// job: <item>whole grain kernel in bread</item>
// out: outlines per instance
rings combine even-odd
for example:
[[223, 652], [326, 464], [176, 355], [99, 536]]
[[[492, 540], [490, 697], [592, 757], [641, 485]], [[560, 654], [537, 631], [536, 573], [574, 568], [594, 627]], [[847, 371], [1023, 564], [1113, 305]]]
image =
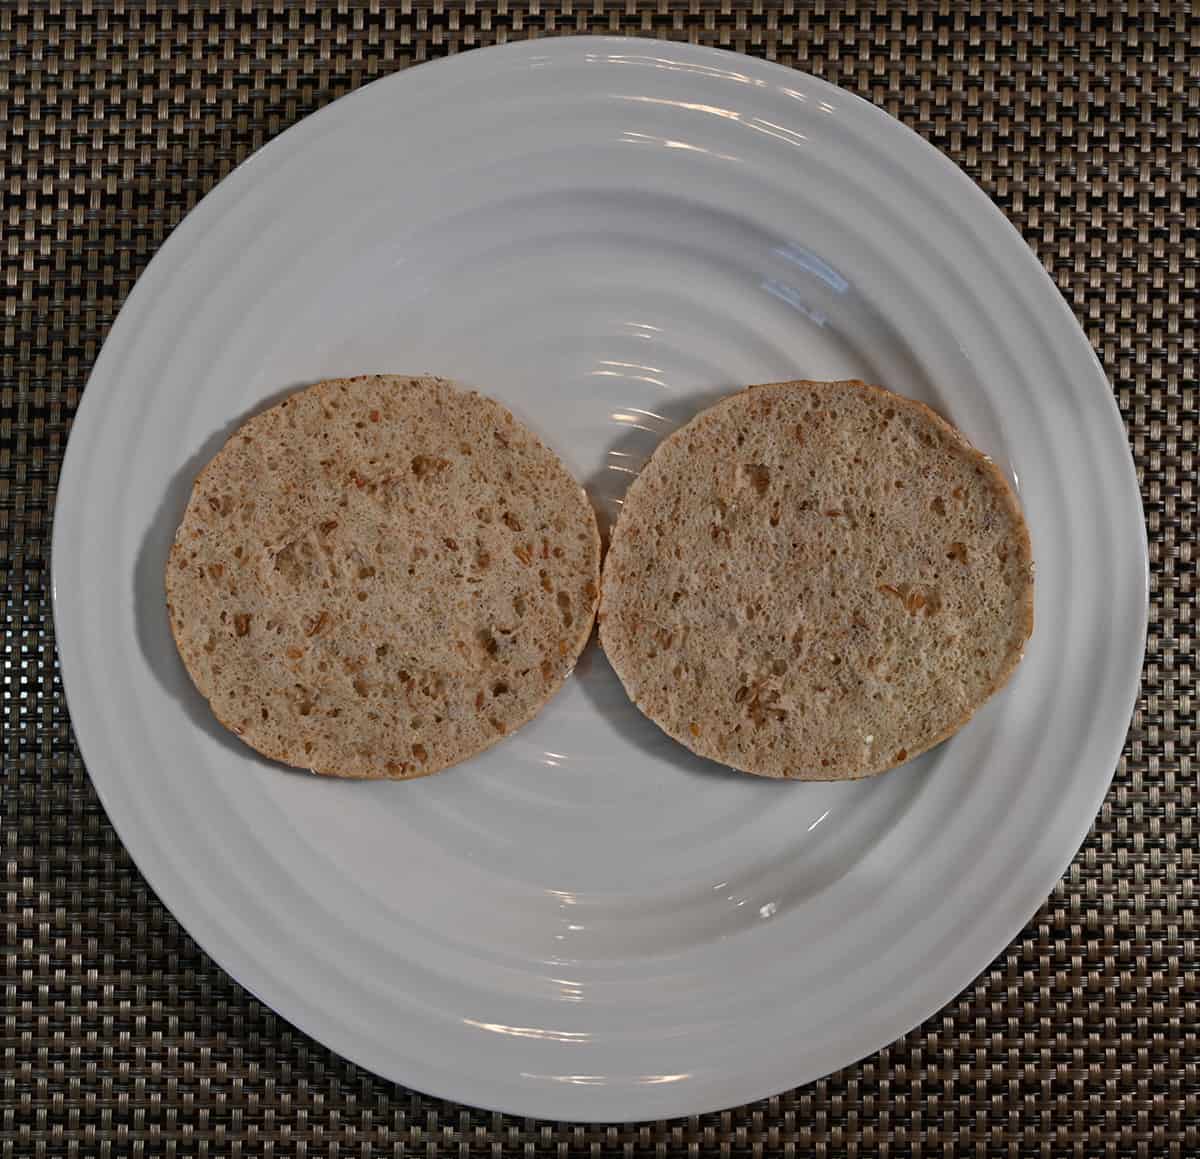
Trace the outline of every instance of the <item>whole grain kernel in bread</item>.
[[259, 752], [292, 765], [339, 777], [410, 778], [435, 772], [489, 747], [530, 719], [558, 691], [589, 637], [598, 598], [600, 542], [594, 513], [584, 492], [552, 451], [498, 403], [436, 377], [372, 376], [320, 382], [245, 422], [201, 472], [171, 550], [165, 574], [170, 625], [186, 670], [221, 722]]
[[771, 777], [822, 780], [861, 778], [892, 768], [952, 735], [1010, 677], [1033, 627], [1033, 574], [1029, 536], [1015, 497], [997, 467], [928, 407], [862, 382], [794, 382], [754, 386], [707, 409], [662, 443], [627, 493], [604, 566], [600, 615], [601, 645], [632, 699], [665, 732], [699, 754], [747, 772]]

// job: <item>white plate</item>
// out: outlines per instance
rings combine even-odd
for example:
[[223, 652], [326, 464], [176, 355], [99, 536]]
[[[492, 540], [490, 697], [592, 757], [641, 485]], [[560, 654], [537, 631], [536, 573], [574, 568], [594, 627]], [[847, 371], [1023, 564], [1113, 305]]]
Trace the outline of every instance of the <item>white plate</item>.
[[[822, 1076], [893, 1040], [949, 1000], [999, 953], [1049, 892], [1087, 831], [1118, 758], [1134, 698], [1146, 625], [1147, 557], [1138, 492], [1121, 423], [1103, 374], [1067, 307], [1015, 231], [967, 178], [919, 138], [866, 103], [806, 75], [724, 53], [646, 41], [563, 39], [475, 52], [372, 83], [285, 133], [225, 180], [174, 232], [129, 296], [89, 380], [62, 475], [54, 539], [54, 604], [63, 672], [79, 743], [106, 809], [147, 880], [195, 938], [232, 976], [305, 1031], [369, 1069], [440, 1096], [532, 1115], [589, 1120], [670, 1116], [735, 1104]], [[242, 418], [294, 387], [333, 374], [428, 370], [454, 376], [494, 393], [558, 449], [610, 519], [628, 480], [661, 437], [711, 398], [749, 381], [859, 376], [931, 403], [1006, 467], [1026, 507], [1038, 564], [1037, 629], [1017, 678], [952, 743], [874, 782], [830, 786], [764, 782], [706, 765], [666, 739], [628, 703], [600, 652], [589, 650], [564, 692], [522, 733], [467, 765], [415, 784], [345, 784], [294, 773], [258, 758], [216, 725], [180, 667], [168, 633], [161, 583], [165, 554], [195, 473]]]

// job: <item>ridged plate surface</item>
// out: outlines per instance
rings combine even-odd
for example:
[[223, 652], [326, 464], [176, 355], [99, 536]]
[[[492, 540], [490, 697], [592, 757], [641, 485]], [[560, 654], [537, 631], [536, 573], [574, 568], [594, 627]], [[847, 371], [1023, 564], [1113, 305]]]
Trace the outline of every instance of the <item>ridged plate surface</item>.
[[[378, 81], [295, 126], [234, 172], [177, 228], [130, 295], [99, 357], [73, 429], [56, 511], [53, 577], [59, 650], [76, 733], [103, 804], [150, 884], [212, 957], [280, 1013], [345, 1056], [400, 1082], [466, 1102], [552, 1118], [606, 1120], [669, 1116], [735, 1104], [813, 1079], [888, 1043], [952, 998], [1000, 951], [1049, 892], [1085, 834], [1110, 780], [1132, 708], [1146, 625], [1146, 546], [1136, 481], [1111, 390], [1068, 308], [1015, 231], [967, 178], [916, 136], [869, 105], [805, 74], [696, 47], [585, 37], [475, 52]], [[1000, 463], [1020, 491], [1037, 557], [1036, 632], [1016, 679], [946, 746], [875, 781], [831, 786], [760, 781], [705, 764], [665, 738], [628, 703], [601, 653], [590, 648], [564, 692], [518, 735], [461, 768], [412, 784], [337, 783], [272, 766], [220, 730], [189, 683], [170, 640], [161, 588], [164, 558], [196, 472], [242, 419], [288, 391], [325, 376], [431, 370], [497, 395], [561, 454], [611, 521], [627, 483], [660, 439], [707, 402], [745, 383], [793, 377], [863, 377], [932, 404]]]

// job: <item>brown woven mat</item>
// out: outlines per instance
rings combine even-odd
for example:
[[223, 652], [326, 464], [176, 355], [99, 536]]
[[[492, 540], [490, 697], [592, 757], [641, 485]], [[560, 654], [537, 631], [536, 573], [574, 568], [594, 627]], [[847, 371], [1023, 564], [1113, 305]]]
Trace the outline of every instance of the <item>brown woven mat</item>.
[[[1196, 707], [1197, 187], [1200, 93], [1200, 21], [1183, 5], [923, 4], [775, 4], [762, 0], [498, 0], [306, 3], [0, 0], [0, 253], [3, 341], [0, 381], [0, 571], [4, 577], [2, 791], [4, 1002], [0, 1072], [0, 1155], [271, 1155], [532, 1154], [1167, 1155], [1200, 1155], [1200, 973], [1197, 949]], [[511, 1119], [425, 1098], [353, 1068], [261, 1007], [201, 953], [147, 888], [105, 819], [74, 746], [55, 662], [47, 580], [49, 515], [70, 420], [108, 325], [149, 257], [193, 203], [246, 154], [301, 117], [374, 76], [432, 57], [519, 36], [601, 31], [684, 38], [776, 59], [836, 81], [886, 108], [950, 154], [1003, 208], [1054, 275], [1113, 379], [1143, 483], [1151, 544], [1153, 599], [1145, 680], [1123, 762], [1083, 852], [1021, 936], [964, 994], [917, 1030], [871, 1059], [803, 1089], [726, 1113], [646, 1126], [581, 1127]]]

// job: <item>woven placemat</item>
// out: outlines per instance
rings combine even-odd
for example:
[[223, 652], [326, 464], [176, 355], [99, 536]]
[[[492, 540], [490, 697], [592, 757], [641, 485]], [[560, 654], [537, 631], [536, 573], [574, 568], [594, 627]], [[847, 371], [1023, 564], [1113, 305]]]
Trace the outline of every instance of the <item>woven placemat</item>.
[[[1200, 1151], [1200, 969], [1197, 956], [1196, 725], [1197, 172], [1200, 167], [1200, 23], [1186, 6], [1146, 5], [800, 3], [759, 0], [495, 0], [331, 4], [2, 0], [0, 4], [0, 262], [3, 304], [0, 392], [0, 570], [3, 576], [3, 1017], [0, 1104], [0, 1155], [547, 1155], [687, 1154], [1196, 1156]], [[765, 56], [833, 80], [889, 110], [953, 157], [1004, 209], [1055, 278], [1113, 379], [1141, 478], [1151, 541], [1152, 607], [1145, 677], [1124, 758], [1083, 852], [1024, 932], [959, 999], [886, 1051], [817, 1083], [739, 1110], [670, 1123], [579, 1127], [508, 1118], [426, 1098], [360, 1071], [293, 1029], [241, 990], [198, 950], [146, 886], [105, 818], [74, 746], [55, 661], [48, 574], [50, 514], [66, 436], [90, 367], [123, 298], [169, 230], [229, 168], [288, 125], [363, 82], [417, 61], [511, 38], [585, 31], [675, 37]]]

